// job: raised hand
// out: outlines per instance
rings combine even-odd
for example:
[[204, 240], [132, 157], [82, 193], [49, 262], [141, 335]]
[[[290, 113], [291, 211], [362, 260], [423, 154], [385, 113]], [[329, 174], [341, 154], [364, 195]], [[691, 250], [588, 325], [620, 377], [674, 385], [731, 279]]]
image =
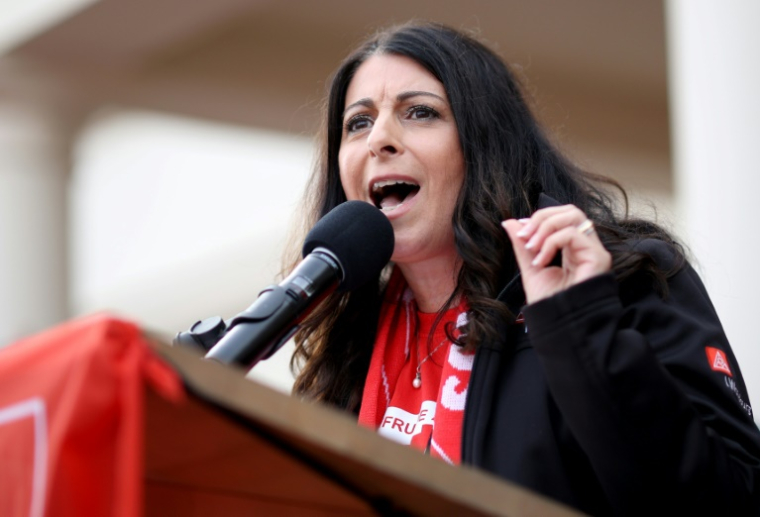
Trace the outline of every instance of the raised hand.
[[[610, 254], [604, 247], [594, 229], [594, 225], [581, 210], [573, 205], [564, 205], [537, 210], [529, 219], [511, 219], [501, 222], [512, 243], [517, 262], [521, 272], [523, 287], [529, 304], [551, 296], [574, 285], [611, 269], [612, 259]], [[561, 266], [551, 266], [552, 258], [561, 251]]]

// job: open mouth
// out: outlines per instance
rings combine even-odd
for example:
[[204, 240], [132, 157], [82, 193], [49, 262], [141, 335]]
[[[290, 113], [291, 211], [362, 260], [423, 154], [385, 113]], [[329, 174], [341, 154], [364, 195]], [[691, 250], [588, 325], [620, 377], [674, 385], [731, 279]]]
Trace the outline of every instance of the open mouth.
[[420, 190], [420, 186], [414, 183], [402, 180], [388, 180], [375, 182], [372, 186], [370, 194], [373, 202], [377, 208], [387, 212], [394, 210], [400, 206], [405, 202], [413, 198]]

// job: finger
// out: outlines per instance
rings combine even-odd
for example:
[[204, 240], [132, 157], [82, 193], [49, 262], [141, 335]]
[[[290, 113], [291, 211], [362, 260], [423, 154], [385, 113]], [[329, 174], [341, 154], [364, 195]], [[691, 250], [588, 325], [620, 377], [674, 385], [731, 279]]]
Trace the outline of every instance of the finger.
[[536, 253], [525, 248], [525, 240], [518, 235], [524, 224], [526, 224], [514, 219], [508, 219], [501, 223], [508, 235], [512, 243], [513, 251], [520, 271], [525, 271], [531, 267], [531, 263], [535, 257]]
[[573, 271], [573, 284], [599, 274], [610, 271], [612, 264], [612, 256], [604, 247], [596, 234], [586, 235], [580, 232], [575, 227], [569, 227], [553, 234], [547, 238], [542, 248], [536, 255], [531, 263], [532, 267], [539, 269], [547, 266], [558, 251], [563, 250], [563, 268], [570, 267]]
[[546, 219], [554, 215], [569, 211], [576, 208], [572, 205], [564, 205], [560, 206], [550, 207], [538, 210], [532, 214], [530, 218], [519, 220], [525, 223], [518, 236], [524, 239], [529, 239]]
[[571, 205], [568, 210], [565, 210], [551, 214], [543, 220], [526, 244], [527, 249], [540, 249], [543, 245], [544, 240], [556, 232], [568, 227], [576, 227], [587, 219], [584, 213], [575, 207]]
[[540, 268], [549, 265], [553, 257], [561, 250], [571, 246], [573, 240], [578, 238], [583, 237], [574, 226], [570, 226], [561, 229], [553, 233], [543, 241], [543, 244], [536, 254], [531, 262], [531, 266]]

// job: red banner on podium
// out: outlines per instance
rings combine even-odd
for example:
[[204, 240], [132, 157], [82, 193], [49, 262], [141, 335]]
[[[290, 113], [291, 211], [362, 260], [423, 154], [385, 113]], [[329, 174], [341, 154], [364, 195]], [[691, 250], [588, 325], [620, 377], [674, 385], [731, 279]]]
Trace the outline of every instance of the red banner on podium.
[[144, 389], [147, 384], [164, 397], [176, 401], [184, 397], [182, 382], [178, 375], [155, 354], [136, 325], [103, 314], [68, 322], [45, 332], [17, 342], [0, 351], [0, 515], [5, 517], [80, 516], [136, 517], [143, 514]]

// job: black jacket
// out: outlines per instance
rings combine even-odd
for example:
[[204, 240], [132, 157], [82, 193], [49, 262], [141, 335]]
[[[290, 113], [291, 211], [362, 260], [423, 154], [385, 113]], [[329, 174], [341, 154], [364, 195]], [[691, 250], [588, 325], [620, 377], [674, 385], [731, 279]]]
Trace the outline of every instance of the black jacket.
[[[468, 391], [463, 433], [462, 460], [592, 515], [760, 515], [760, 432], [755, 424], [741, 372], [703, 285], [695, 271], [687, 265], [669, 280], [670, 293], [664, 300], [641, 275], [619, 285], [610, 274], [592, 278], [550, 298], [522, 308], [525, 323], [504, 324], [502, 341], [482, 344], [477, 350]], [[637, 245], [654, 256], [663, 269], [668, 270], [673, 257], [664, 242], [648, 240]], [[525, 300], [519, 276], [498, 297], [517, 314]], [[713, 368], [705, 347], [720, 349], [728, 360], [731, 376]]]

